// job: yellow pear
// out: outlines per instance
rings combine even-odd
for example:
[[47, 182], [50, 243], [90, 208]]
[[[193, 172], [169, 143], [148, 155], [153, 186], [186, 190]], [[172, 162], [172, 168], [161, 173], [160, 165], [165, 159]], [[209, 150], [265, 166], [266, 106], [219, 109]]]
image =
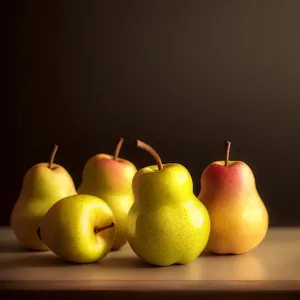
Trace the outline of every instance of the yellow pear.
[[67, 196], [77, 194], [73, 180], [65, 168], [53, 162], [58, 147], [56, 144], [50, 156], [50, 161], [47, 163], [39, 163], [31, 167], [26, 173], [23, 180], [20, 194], [13, 208], [11, 216], [11, 227], [16, 237], [22, 245], [33, 250], [48, 250], [48, 247], [38, 238], [37, 231], [40, 225], [40, 221], [54, 203]]
[[87, 161], [83, 169], [82, 182], [78, 190], [78, 194], [87, 194], [96, 196], [104, 200], [109, 205], [113, 212], [116, 219], [115, 225], [116, 229], [116, 234], [114, 243], [112, 247], [113, 250], [117, 250], [124, 246], [127, 242], [126, 225], [126, 220], [127, 214], [134, 200], [132, 189], [132, 179], [137, 170], [134, 164], [127, 160], [119, 157], [119, 153], [124, 140], [123, 138], [120, 138], [113, 155], [101, 153], [93, 156]]
[[209, 241], [207, 247], [208, 251], [218, 254], [241, 254], [247, 252], [256, 247], [262, 242], [268, 230], [269, 220], [268, 212], [257, 190], [254, 175], [251, 169], [245, 162], [229, 160], [230, 147], [231, 143], [227, 140], [226, 145], [225, 161], [216, 161], [208, 165], [202, 173], [201, 178], [201, 189], [198, 198], [206, 207], [210, 215], [211, 223], [211, 231]]
[[137, 146], [151, 153], [158, 164], [140, 169], [135, 175], [133, 181], [133, 188], [135, 200], [129, 211], [127, 218], [127, 224], [128, 240], [132, 249], [140, 259], [150, 264], [161, 266], [168, 266], [174, 264], [187, 264], [199, 257], [206, 245], [209, 237], [210, 229], [210, 220], [209, 215], [205, 207], [197, 198], [193, 192], [193, 182], [190, 174], [186, 168], [182, 165], [177, 163], [169, 163], [163, 164], [157, 152], [150, 146], [141, 141], [137, 141]]

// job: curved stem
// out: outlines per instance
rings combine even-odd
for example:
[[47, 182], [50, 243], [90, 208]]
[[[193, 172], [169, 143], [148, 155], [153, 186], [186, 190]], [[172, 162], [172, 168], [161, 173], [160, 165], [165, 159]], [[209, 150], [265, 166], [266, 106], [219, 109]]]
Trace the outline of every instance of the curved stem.
[[225, 144], [225, 166], [228, 166], [229, 157], [230, 151], [231, 143], [230, 141], [226, 141]]
[[156, 151], [149, 145], [139, 140], [137, 140], [137, 147], [138, 147], [150, 153], [154, 158], [155, 159], [158, 166], [158, 169], [161, 170], [163, 169], [163, 165], [160, 157]]
[[114, 154], [114, 160], [116, 160], [118, 158], [122, 145], [124, 141], [124, 139], [122, 138], [120, 138], [119, 141], [116, 146]]
[[115, 224], [112, 222], [112, 223], [106, 226], [102, 227], [95, 227], [94, 229], [94, 233], [96, 234], [107, 229], [114, 227]]
[[52, 167], [52, 165], [54, 161], [54, 159], [58, 149], [58, 145], [55, 144], [52, 151], [50, 156], [49, 165], [48, 167], [51, 169]]

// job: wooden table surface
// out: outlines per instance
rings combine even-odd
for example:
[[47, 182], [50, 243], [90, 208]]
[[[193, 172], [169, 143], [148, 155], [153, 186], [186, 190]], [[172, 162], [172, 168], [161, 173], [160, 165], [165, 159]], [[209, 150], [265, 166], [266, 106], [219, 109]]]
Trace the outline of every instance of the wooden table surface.
[[155, 291], [175, 291], [177, 296], [183, 293], [190, 293], [194, 295], [212, 292], [261, 292], [268, 293], [272, 292], [278, 295], [288, 292], [292, 295], [300, 294], [300, 228], [278, 228], [269, 228], [267, 236], [260, 246], [246, 254], [217, 256], [204, 253], [193, 262], [187, 265], [176, 265], [168, 267], [152, 267], [142, 263], [128, 245], [118, 251], [111, 252], [102, 260], [96, 263], [83, 265], [68, 263], [61, 260], [51, 252], [38, 252], [26, 251], [20, 246], [9, 228], [0, 228], [0, 290], [5, 292], [12, 291], [70, 291], [107, 291], [133, 291], [146, 294]]

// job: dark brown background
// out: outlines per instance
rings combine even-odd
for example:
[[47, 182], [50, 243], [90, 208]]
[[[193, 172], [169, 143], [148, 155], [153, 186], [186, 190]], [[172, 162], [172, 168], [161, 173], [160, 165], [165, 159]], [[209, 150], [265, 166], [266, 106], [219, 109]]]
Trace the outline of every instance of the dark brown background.
[[60, 145], [56, 161], [67, 168], [78, 186], [83, 165], [90, 156], [99, 152], [112, 152], [120, 135], [126, 139], [121, 156], [131, 160], [139, 167], [154, 163], [150, 155], [135, 147], [135, 139], [139, 138], [155, 147], [165, 162], [180, 162], [188, 168], [194, 180], [194, 191], [198, 195], [200, 174], [207, 164], [223, 157], [225, 138], [233, 141], [231, 158], [246, 161], [255, 173], [258, 189], [269, 210], [271, 225], [300, 225], [299, 171], [300, 167], [299, 115], [300, 103], [300, 1], [86, 1], [1, 1], [3, 79], [1, 93], [2, 115], [1, 120], [2, 142], [1, 203], [0, 224], [9, 224], [10, 213], [19, 193], [23, 174], [32, 164], [47, 160], [53, 143]]

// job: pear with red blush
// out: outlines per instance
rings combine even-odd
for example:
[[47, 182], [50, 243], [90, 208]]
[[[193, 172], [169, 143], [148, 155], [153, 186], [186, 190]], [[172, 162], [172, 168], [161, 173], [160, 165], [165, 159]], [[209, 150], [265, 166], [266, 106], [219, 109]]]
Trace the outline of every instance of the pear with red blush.
[[124, 139], [120, 138], [115, 149], [114, 155], [101, 153], [92, 156], [86, 163], [83, 170], [82, 178], [82, 182], [78, 190], [78, 194], [87, 194], [96, 196], [105, 201], [109, 206], [111, 208], [116, 219], [115, 225], [116, 229], [116, 234], [114, 243], [112, 247], [113, 250], [117, 250], [124, 246], [127, 242], [126, 223], [127, 214], [134, 201], [134, 198], [132, 188], [132, 180], [137, 170], [134, 164], [128, 160], [119, 157], [119, 155]]
[[229, 160], [231, 142], [226, 141], [225, 148], [225, 160], [213, 162], [206, 167], [201, 176], [201, 189], [198, 198], [206, 207], [210, 215], [211, 223], [211, 231], [209, 240], [207, 246], [207, 251], [217, 254], [240, 254], [248, 252], [258, 246], [263, 240], [267, 234], [269, 223], [269, 217], [267, 209], [258, 192], [254, 175], [250, 167], [244, 161], [239, 161]]

